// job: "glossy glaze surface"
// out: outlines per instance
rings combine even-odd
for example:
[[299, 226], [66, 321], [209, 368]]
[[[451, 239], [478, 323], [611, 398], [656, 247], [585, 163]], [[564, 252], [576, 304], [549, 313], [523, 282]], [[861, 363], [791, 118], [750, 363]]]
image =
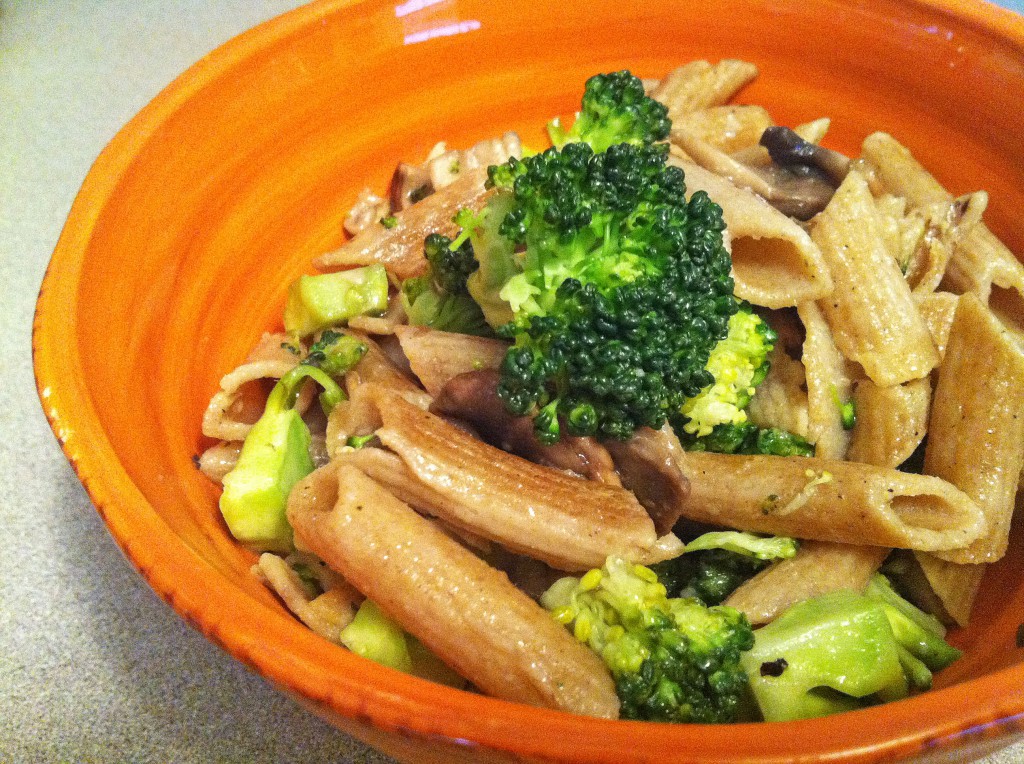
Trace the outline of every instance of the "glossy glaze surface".
[[43, 286], [34, 338], [40, 394], [56, 434], [122, 548], [158, 592], [198, 628], [243, 661], [354, 733], [406, 760], [451, 760], [455, 749], [481, 761], [483, 749], [562, 761], [784, 761], [800, 756], [836, 756], [852, 762], [919, 754], [960, 759], [1018, 730], [1024, 707], [1024, 656], [1014, 641], [1024, 603], [1024, 562], [1011, 557], [990, 569], [973, 626], [953, 637], [968, 655], [941, 677], [940, 690], [907, 702], [826, 720], [794, 724], [769, 735], [762, 724], [713, 729], [596, 722], [458, 693], [379, 668], [325, 643], [295, 622], [247, 572], [253, 556], [230, 541], [216, 511], [216, 491], [193, 468], [202, 411], [221, 374], [236, 364], [263, 330], [278, 323], [285, 287], [316, 254], [341, 242], [341, 219], [363, 184], [381, 189], [398, 159], [421, 157], [438, 138], [458, 146], [512, 128], [538, 146], [549, 116], [571, 110], [589, 73], [628, 66], [642, 76], [656, 76], [691, 58], [743, 57], [760, 65], [762, 76], [739, 100], [764, 104], [783, 125], [831, 115], [830, 146], [854, 153], [863, 136], [879, 128], [898, 136], [956, 193], [983, 187], [993, 195], [986, 220], [1018, 252], [1024, 244], [1024, 227], [1014, 215], [1024, 201], [1024, 139], [1020, 134], [1024, 31], [1018, 18], [984, 5], [953, 9], [955, 4], [792, 2], [648, 3], [628, 15], [616, 3], [559, 4], [557, 14], [526, 3], [315, 3], [241, 37], [191, 69], [124, 129], [99, 159], [78, 197]]

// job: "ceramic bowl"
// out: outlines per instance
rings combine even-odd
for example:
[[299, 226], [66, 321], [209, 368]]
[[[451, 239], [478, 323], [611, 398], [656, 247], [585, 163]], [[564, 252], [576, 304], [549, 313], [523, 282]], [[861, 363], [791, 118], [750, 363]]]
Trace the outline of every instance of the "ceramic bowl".
[[781, 125], [832, 116], [828, 145], [854, 154], [866, 134], [882, 129], [899, 137], [956, 194], [983, 187], [992, 195], [986, 220], [1015, 251], [1024, 251], [1024, 22], [993, 6], [949, 0], [716, 0], [709, 2], [566, 0], [556, 5], [478, 0], [414, 0], [357, 4], [337, 0], [313, 3], [240, 36], [187, 71], [125, 127], [98, 159], [75, 202], [42, 287], [33, 339], [39, 392], [51, 426], [120, 547], [160, 596], [211, 640], [340, 727], [404, 761], [686, 762], [879, 761], [908, 757], [959, 762], [1006, 744], [1024, 729], [1024, 652], [1015, 640], [1024, 609], [1024, 555], [1012, 555], [989, 569], [971, 627], [952, 634], [966, 657], [941, 675], [936, 690], [909, 700], [832, 718], [780, 725], [690, 726], [590, 720], [451, 690], [380, 667], [327, 643], [299, 624], [248, 572], [254, 556], [232, 541], [217, 514], [217, 491], [194, 467], [202, 411], [223, 373], [237, 363], [264, 330], [279, 324], [286, 286], [318, 254], [342, 242], [342, 217], [362, 187], [384, 188], [397, 161], [420, 158], [440, 138], [458, 147], [512, 128], [541, 146], [543, 124], [553, 115], [571, 111], [589, 74], [626, 67], [643, 76], [657, 76], [690, 59], [743, 58], [757, 63], [762, 75], [739, 100], [766, 105]]

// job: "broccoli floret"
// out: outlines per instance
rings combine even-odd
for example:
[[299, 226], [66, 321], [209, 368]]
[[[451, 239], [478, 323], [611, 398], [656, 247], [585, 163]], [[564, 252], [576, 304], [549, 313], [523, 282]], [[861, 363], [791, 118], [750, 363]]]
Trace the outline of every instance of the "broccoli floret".
[[368, 346], [352, 337], [326, 330], [307, 357], [279, 380], [268, 397], [263, 413], [245, 438], [236, 466], [223, 477], [223, 492], [218, 505], [233, 537], [259, 550], [286, 552], [292, 549], [292, 533], [285, 514], [287, 498], [294, 484], [314, 470], [314, 466], [310, 453], [311, 436], [308, 427], [294, 407], [301, 388], [310, 378], [322, 387], [320, 402], [326, 414], [346, 396], [334, 377], [341, 376], [358, 363]]
[[469, 275], [478, 268], [470, 241], [466, 240], [457, 243], [445, 236], [435, 233], [427, 236], [424, 243], [424, 254], [429, 266], [426, 274], [403, 281], [401, 291], [401, 299], [410, 324], [428, 326], [439, 330], [484, 336], [492, 334], [479, 307], [468, 294], [466, 284]]
[[704, 451], [731, 454], [755, 454], [785, 456], [814, 456], [814, 446], [803, 438], [793, 433], [774, 428], [760, 428], [748, 421], [738, 424], [723, 424], [715, 426], [710, 433], [700, 437], [684, 432], [682, 423], [677, 421], [676, 429], [683, 447], [691, 451]]
[[642, 81], [626, 70], [612, 73], [596, 75], [587, 80], [580, 111], [571, 129], [564, 130], [557, 119], [548, 125], [549, 136], [556, 147], [561, 147], [571, 142], [581, 141], [587, 143], [598, 153], [617, 143], [648, 144], [666, 139], [671, 127], [666, 106], [646, 95]]
[[708, 605], [716, 605], [722, 602], [739, 586], [774, 561], [792, 557], [799, 547], [796, 540], [785, 537], [761, 537], [749, 533], [732, 531], [708, 532], [688, 543], [682, 556], [651, 566], [672, 596], [693, 597]]
[[511, 414], [539, 417], [537, 435], [546, 443], [557, 439], [563, 429], [573, 434], [627, 439], [640, 426], [658, 428], [688, 400], [716, 381], [706, 367], [714, 345], [726, 337], [730, 317], [738, 311], [730, 275], [731, 260], [723, 245], [721, 209], [700, 191], [687, 200], [682, 170], [666, 165], [667, 147], [618, 144], [596, 155], [586, 143], [572, 143], [563, 148], [490, 168], [490, 181], [497, 189], [469, 236], [480, 268], [468, 278], [468, 289], [500, 335], [515, 341], [503, 362], [498, 392]]
[[907, 697], [911, 690], [930, 687], [932, 672], [944, 668], [960, 656], [960, 652], [946, 643], [930, 618], [894, 592], [879, 574], [862, 595], [849, 591], [837, 591], [793, 605], [776, 620], [756, 631], [754, 648], [741, 656], [741, 663], [750, 678], [752, 693], [766, 721], [782, 721], [816, 717]]
[[753, 634], [745, 616], [729, 607], [708, 608], [693, 599], [670, 599], [652, 570], [612, 556], [601, 569], [591, 570], [581, 578], [561, 578], [541, 598], [542, 604], [582, 642], [586, 643], [604, 660], [614, 678], [623, 718], [677, 722], [722, 723], [736, 720], [748, 681], [739, 666], [740, 654], [753, 645]]
[[284, 313], [285, 330], [294, 335], [304, 337], [328, 327], [340, 325], [359, 315], [379, 315], [385, 312], [388, 306], [389, 281], [383, 265], [376, 264], [333, 273], [301, 276], [290, 285]]
[[686, 402], [682, 408], [682, 432], [697, 437], [709, 435], [715, 427], [722, 425], [740, 425], [747, 421], [746, 409], [757, 386], [765, 377], [769, 369], [768, 357], [778, 336], [747, 304], [742, 304], [739, 310], [730, 318], [727, 336], [714, 347], [707, 364], [707, 369], [714, 379], [714, 383]]

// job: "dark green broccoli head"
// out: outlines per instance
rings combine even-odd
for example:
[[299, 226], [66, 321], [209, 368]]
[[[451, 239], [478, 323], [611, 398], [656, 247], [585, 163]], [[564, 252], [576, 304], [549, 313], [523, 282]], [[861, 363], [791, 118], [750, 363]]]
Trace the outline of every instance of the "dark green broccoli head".
[[735, 721], [748, 681], [739, 666], [740, 654], [753, 646], [754, 635], [744, 614], [726, 607], [707, 608], [694, 599], [670, 599], [652, 570], [611, 557], [603, 568], [590, 571], [580, 579], [562, 578], [540, 599], [559, 621], [570, 627], [578, 640], [586, 643], [602, 657], [615, 679], [623, 718], [676, 722], [721, 723]]
[[564, 130], [557, 120], [549, 125], [549, 134], [554, 145], [559, 147], [572, 142], [586, 142], [596, 151], [602, 151], [617, 143], [648, 144], [666, 139], [671, 127], [666, 106], [646, 95], [642, 81], [626, 70], [617, 72], [596, 75], [587, 80], [579, 114], [570, 131]]
[[707, 605], [716, 605], [721, 603], [739, 586], [768, 565], [768, 561], [722, 549], [711, 549], [687, 554], [680, 557], [651, 566], [671, 595], [695, 597]]
[[749, 422], [716, 425], [707, 435], [699, 436], [686, 433], [682, 423], [676, 418], [679, 423], [676, 428], [681, 443], [686, 450], [733, 454], [755, 454], [785, 456], [814, 456], [814, 446], [799, 435], [775, 428], [760, 428]]
[[[682, 170], [666, 165], [667, 147], [619, 144], [597, 154], [581, 143], [491, 168], [490, 182], [501, 190], [490, 203], [502, 212], [499, 223], [489, 222], [473, 240], [476, 251], [500, 252], [501, 269], [485, 263], [469, 280], [470, 292], [480, 305], [506, 305], [498, 333], [515, 341], [502, 366], [499, 394], [512, 414], [536, 414], [554, 402], [560, 420], [572, 434], [627, 438], [640, 426], [659, 427], [689, 399], [715, 380], [705, 367], [713, 347], [727, 335], [729, 319], [736, 311], [730, 257], [723, 245], [721, 209], [700, 191], [687, 200]], [[546, 442], [559, 439], [560, 431], [546, 416], [537, 433]]]
[[467, 239], [454, 249], [450, 248], [453, 240], [436, 232], [427, 236], [424, 243], [424, 255], [430, 267], [430, 276], [440, 290], [451, 295], [466, 294], [466, 282], [470, 274], [479, 267], [474, 257], [472, 246]]

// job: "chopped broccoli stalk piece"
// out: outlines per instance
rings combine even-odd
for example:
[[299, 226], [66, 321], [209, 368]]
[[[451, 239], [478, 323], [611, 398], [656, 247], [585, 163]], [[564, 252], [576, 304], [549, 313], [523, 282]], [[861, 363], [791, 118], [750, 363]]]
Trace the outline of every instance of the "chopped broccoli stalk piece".
[[814, 456], [814, 446], [798, 435], [774, 428], [759, 428], [748, 421], [741, 424], [727, 424], [717, 425], [709, 434], [699, 437], [685, 432], [681, 427], [677, 428], [681, 443], [686, 450], [734, 454], [754, 454], [788, 456]]
[[363, 448], [377, 437], [376, 433], [371, 433], [371, 434], [360, 436], [349, 436], [346, 441], [346, 446], [355, 449]]
[[398, 221], [397, 217], [393, 215], [389, 215], [381, 218], [379, 222], [383, 227], [387, 229], [391, 229], [398, 225]]
[[684, 420], [682, 428], [684, 433], [698, 437], [710, 435], [715, 427], [723, 425], [741, 425], [747, 421], [746, 409], [757, 386], [765, 377], [769, 367], [768, 356], [773, 348], [778, 335], [744, 303], [729, 321], [727, 336], [714, 347], [706, 367], [714, 379], [714, 383], [686, 402], [681, 409]]
[[626, 70], [612, 73], [596, 75], [587, 80], [579, 114], [570, 130], [565, 130], [557, 119], [548, 124], [548, 132], [553, 144], [560, 148], [571, 142], [581, 141], [587, 143], [598, 153], [615, 144], [626, 143], [641, 145], [663, 140], [668, 137], [671, 126], [666, 106], [646, 95], [642, 81]]
[[[765, 721], [783, 721], [816, 717], [848, 710], [872, 703], [906, 697], [909, 691], [899, 649], [884, 611], [874, 600], [848, 591], [838, 591], [796, 604], [771, 623], [756, 631], [754, 648], [742, 656], [741, 663], [750, 679], [751, 689]], [[781, 672], [767, 667], [784, 666]]]
[[832, 385], [831, 390], [832, 396], [839, 413], [842, 426], [846, 430], [852, 430], [856, 423], [856, 406], [854, 400], [842, 401], [835, 385]]
[[687, 200], [682, 170], [667, 165], [667, 146], [617, 144], [597, 154], [585, 142], [572, 144], [489, 168], [490, 184], [496, 189], [486, 206], [490, 213], [470, 231], [470, 239], [479, 268], [468, 280], [469, 291], [499, 335], [514, 341], [500, 369], [498, 392], [510, 414], [540, 418], [539, 432], [628, 439], [641, 425], [658, 428], [690, 398], [715, 381], [706, 367], [713, 347], [727, 335], [729, 319], [740, 308], [732, 293], [731, 260], [723, 245], [721, 209], [700, 191]]
[[371, 265], [340, 272], [300, 277], [290, 285], [284, 316], [285, 329], [291, 333], [304, 337], [328, 327], [340, 325], [359, 315], [379, 315], [385, 312], [388, 306], [388, 277], [382, 265]]
[[685, 553], [714, 549], [719, 549], [768, 561], [792, 558], [800, 546], [794, 538], [775, 536], [758, 536], [752, 533], [736, 531], [716, 531], [706, 533], [687, 543], [685, 547]]
[[320, 340], [314, 344], [309, 355], [280, 379], [269, 395], [262, 415], [247, 434], [236, 466], [223, 477], [223, 491], [219, 502], [220, 510], [233, 536], [257, 550], [287, 552], [292, 550], [292, 532], [285, 514], [287, 499], [293, 485], [314, 470], [314, 465], [309, 451], [311, 440], [309, 429], [294, 406], [302, 386], [311, 378], [324, 389], [319, 399], [326, 413], [346, 396], [332, 376], [342, 376], [363, 357], [367, 346], [351, 337], [334, 332], [325, 332]]
[[389, 617], [373, 602], [367, 599], [363, 601], [351, 623], [340, 632], [340, 641], [356, 654], [392, 668], [436, 682], [459, 688], [465, 687], [465, 680], [449, 667], [414, 637], [404, 631], [400, 625]]
[[383, 665], [408, 673], [412, 671], [412, 661], [407, 647], [405, 634], [401, 627], [381, 611], [375, 603], [367, 599], [361, 604], [352, 621], [340, 633], [340, 641], [353, 652]]
[[[778, 721], [809, 718], [906, 697], [911, 690], [931, 687], [932, 674], [959, 658], [961, 653], [943, 640], [943, 626], [898, 595], [883, 576], [877, 573], [861, 596], [849, 591], [833, 592], [792, 606], [780, 617], [755, 633], [755, 647], [741, 659], [750, 679], [752, 691], [766, 721]], [[774, 666], [785, 664], [783, 671], [765, 671], [763, 666]]]
[[652, 570], [612, 556], [601, 569], [590, 570], [581, 578], [563, 577], [541, 596], [541, 603], [582, 642], [587, 644], [604, 660], [615, 680], [623, 718], [678, 722], [722, 723], [736, 721], [746, 688], [747, 678], [739, 666], [740, 654], [751, 647], [754, 638], [745, 616], [734, 609], [721, 607], [708, 608], [693, 599], [670, 599]]
[[491, 334], [480, 308], [469, 295], [466, 284], [468, 278], [478, 268], [470, 241], [465, 240], [457, 245], [450, 238], [437, 234], [431, 234], [425, 239], [424, 252], [429, 268], [425, 275], [408, 279], [402, 283], [401, 299], [410, 323], [414, 325], [429, 326], [438, 330], [483, 336]]

